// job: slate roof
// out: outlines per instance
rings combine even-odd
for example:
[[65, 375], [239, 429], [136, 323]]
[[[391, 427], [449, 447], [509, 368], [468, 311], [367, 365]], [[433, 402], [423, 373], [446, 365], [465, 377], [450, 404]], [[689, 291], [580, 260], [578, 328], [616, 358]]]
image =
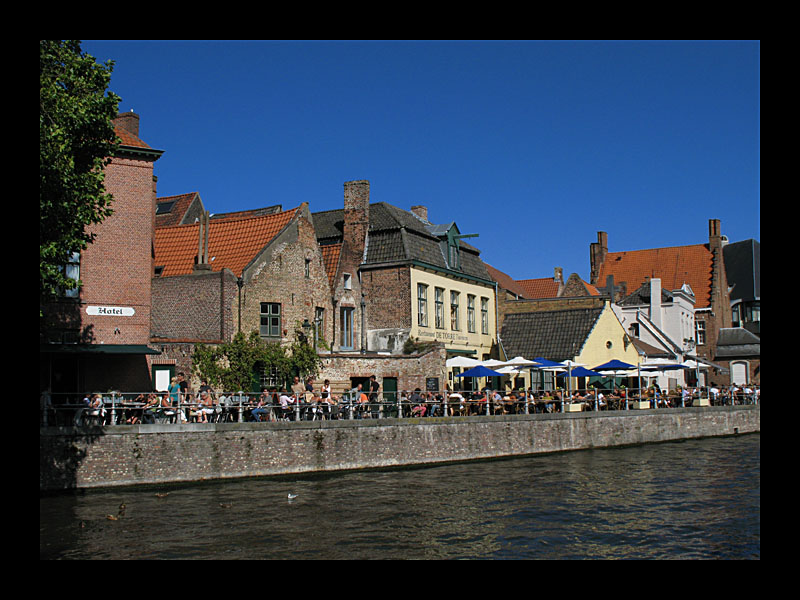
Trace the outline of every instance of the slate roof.
[[715, 358], [718, 359], [726, 359], [747, 356], [760, 356], [760, 338], [746, 329], [741, 327], [734, 328], [721, 328], [719, 332]]
[[[643, 284], [635, 291], [619, 301], [617, 304], [621, 306], [632, 306], [649, 305], [651, 300], [651, 288], [649, 282]], [[669, 291], [661, 287], [661, 304], [669, 303], [673, 303], [673, 294]]]
[[[219, 271], [227, 267], [238, 276], [242, 275], [244, 269], [256, 256], [265, 247], [285, 228], [295, 215], [297, 208], [275, 214], [243, 219], [233, 219], [209, 220], [209, 249], [208, 253], [212, 271]], [[155, 233], [155, 256], [154, 263], [155, 267], [164, 266], [161, 277], [189, 274], [193, 271], [199, 243], [199, 223], [156, 228]]]
[[[491, 281], [491, 277], [480, 257], [477, 249], [459, 239], [460, 257], [460, 270], [448, 264], [447, 241], [439, 238], [434, 233], [444, 234], [453, 223], [443, 226], [435, 225], [422, 219], [415, 214], [383, 202], [369, 204], [369, 224], [365, 264], [378, 264], [386, 262], [407, 262], [415, 260], [443, 269], [458, 271], [470, 276]], [[341, 243], [343, 238], [344, 209], [311, 213], [318, 241], [322, 245], [333, 243]]]
[[502, 325], [501, 336], [503, 346], [508, 356], [544, 357], [554, 361], [573, 359], [579, 354], [602, 312], [604, 308], [588, 308], [538, 312], [507, 315]]
[[681, 288], [684, 283], [689, 283], [696, 296], [695, 308], [705, 308], [710, 306], [711, 281], [713, 257], [707, 244], [617, 252], [609, 252], [600, 269], [597, 281], [606, 281], [607, 275], [613, 275], [615, 284], [627, 283], [627, 290], [635, 289], [651, 278], [661, 278], [662, 288], [672, 290]]

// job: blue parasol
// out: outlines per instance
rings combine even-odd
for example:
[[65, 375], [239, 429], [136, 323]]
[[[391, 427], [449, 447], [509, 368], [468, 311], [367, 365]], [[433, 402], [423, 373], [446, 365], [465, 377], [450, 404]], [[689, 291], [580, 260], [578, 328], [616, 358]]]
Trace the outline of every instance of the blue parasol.
[[629, 370], [638, 368], [636, 365], [629, 364], [616, 359], [615, 359], [608, 362], [593, 368], [594, 371], [601, 371], [605, 370], [609, 371], [624, 370]]
[[575, 367], [569, 372], [558, 373], [557, 377], [567, 377], [565, 376], [574, 377], [602, 377], [602, 374], [598, 373], [593, 370], [590, 370], [583, 367]]
[[458, 377], [486, 377], [493, 376], [502, 377], [503, 373], [499, 373], [482, 365], [476, 366], [454, 376]]

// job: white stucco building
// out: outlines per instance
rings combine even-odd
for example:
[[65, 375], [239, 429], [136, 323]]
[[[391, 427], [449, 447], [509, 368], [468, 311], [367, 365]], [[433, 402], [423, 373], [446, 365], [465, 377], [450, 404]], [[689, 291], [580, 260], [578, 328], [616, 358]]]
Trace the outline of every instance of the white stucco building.
[[[695, 296], [691, 286], [686, 282], [677, 290], [662, 290], [660, 278], [653, 278], [613, 306], [616, 315], [629, 335], [662, 350], [677, 362], [683, 362], [686, 354], [691, 353], [695, 346], [695, 320], [694, 316]], [[682, 385], [686, 382], [682, 371], [672, 371], [669, 376], [659, 376], [657, 382], [662, 389], [673, 387], [677, 384]]]

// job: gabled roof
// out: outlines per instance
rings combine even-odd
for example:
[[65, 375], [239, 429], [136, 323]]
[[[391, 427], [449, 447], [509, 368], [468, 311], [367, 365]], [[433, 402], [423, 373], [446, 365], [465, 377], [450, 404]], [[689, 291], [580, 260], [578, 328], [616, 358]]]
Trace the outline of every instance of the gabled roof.
[[681, 288], [684, 282], [689, 283], [696, 296], [695, 308], [705, 308], [710, 306], [711, 279], [713, 256], [706, 244], [617, 252], [608, 252], [598, 274], [597, 281], [604, 282], [608, 275], [613, 275], [615, 284], [627, 283], [627, 290], [636, 289], [651, 278], [660, 278], [664, 289], [674, 290]]
[[760, 356], [760, 338], [746, 329], [741, 327], [733, 328], [721, 328], [719, 331], [716, 350], [716, 359], [732, 358], [746, 356]]
[[[635, 291], [619, 301], [617, 304], [620, 306], [634, 306], [649, 305], [651, 301], [651, 287], [649, 283], [644, 283]], [[673, 294], [669, 291], [661, 287], [661, 304], [673, 303]]]
[[508, 275], [486, 263], [484, 264], [492, 280], [498, 283], [499, 287], [504, 289], [520, 298], [527, 298], [525, 291], [519, 284]]
[[[208, 254], [212, 271], [218, 271], [227, 268], [238, 276], [242, 276], [244, 269], [289, 223], [295, 215], [297, 208], [275, 214], [243, 219], [217, 220], [209, 220], [209, 249]], [[155, 232], [155, 253], [154, 266], [163, 268], [162, 277], [190, 274], [193, 272], [199, 245], [199, 223], [157, 228]]]
[[516, 282], [524, 292], [525, 297], [530, 299], [551, 298], [558, 297], [559, 286], [559, 282], [551, 277], [547, 278], [541, 278], [518, 280]]
[[604, 308], [587, 308], [537, 312], [507, 315], [502, 326], [501, 337], [507, 356], [545, 357], [551, 360], [558, 361], [573, 359], [579, 354], [602, 312]]
[[151, 149], [151, 147], [140, 139], [140, 138], [124, 127], [118, 124], [114, 124], [115, 133], [121, 140], [121, 145], [124, 146], [135, 148]]
[[[443, 226], [436, 226], [409, 211], [404, 210], [383, 202], [369, 204], [369, 225], [365, 264], [377, 264], [389, 262], [406, 262], [415, 261], [446, 270], [458, 270], [448, 263], [447, 241], [431, 232], [442, 230], [442, 237], [454, 226], [453, 222]], [[312, 213], [317, 238], [320, 245], [343, 242], [344, 209]], [[487, 281], [491, 280], [486, 267], [479, 257], [479, 251], [462, 240], [458, 240], [460, 252], [460, 273]]]
[[328, 276], [331, 289], [335, 289], [335, 280], [341, 254], [342, 244], [329, 244], [320, 246], [324, 267]]
[[172, 226], [180, 224], [193, 201], [200, 196], [198, 192], [162, 197], [156, 199], [156, 227]]

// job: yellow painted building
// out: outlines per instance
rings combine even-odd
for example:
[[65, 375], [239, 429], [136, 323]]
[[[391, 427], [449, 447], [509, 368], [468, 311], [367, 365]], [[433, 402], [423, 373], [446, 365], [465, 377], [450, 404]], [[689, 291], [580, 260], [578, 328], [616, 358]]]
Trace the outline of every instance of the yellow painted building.
[[[607, 301], [601, 306], [582, 308], [572, 308], [506, 315], [501, 332], [502, 343], [508, 357], [522, 356], [529, 359], [541, 357], [557, 362], [569, 360], [590, 369], [615, 359], [634, 365], [640, 362], [638, 352]], [[524, 384], [527, 388], [532, 385], [529, 371], [524, 371]], [[566, 378], [558, 378], [557, 387], [566, 387]], [[522, 374], [517, 380], [518, 386], [523, 380]], [[577, 383], [573, 377], [572, 388]]]
[[411, 336], [422, 341], [435, 341], [444, 343], [449, 354], [467, 356], [480, 359], [489, 357], [496, 334], [495, 287], [487, 282], [451, 277], [427, 269], [411, 268], [411, 290], [415, 295], [413, 302]]

